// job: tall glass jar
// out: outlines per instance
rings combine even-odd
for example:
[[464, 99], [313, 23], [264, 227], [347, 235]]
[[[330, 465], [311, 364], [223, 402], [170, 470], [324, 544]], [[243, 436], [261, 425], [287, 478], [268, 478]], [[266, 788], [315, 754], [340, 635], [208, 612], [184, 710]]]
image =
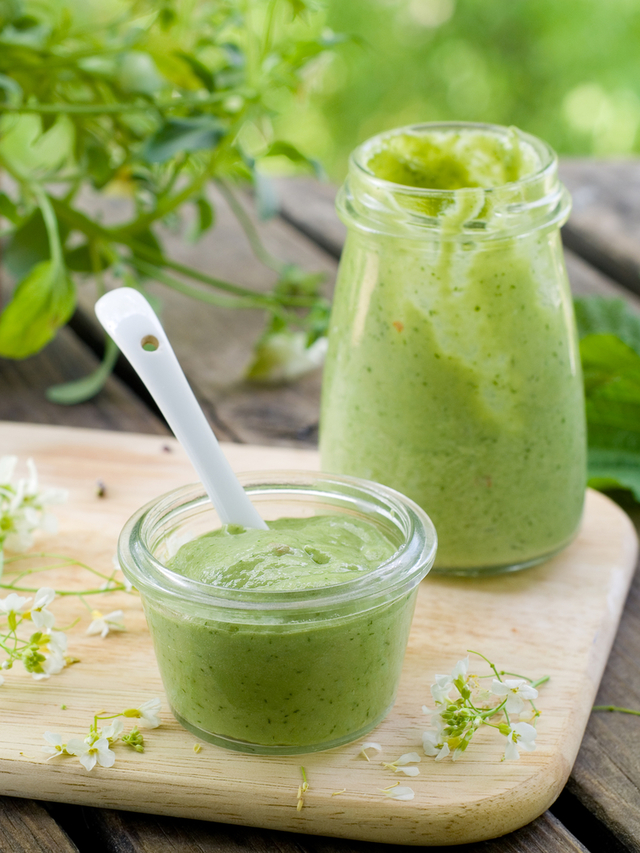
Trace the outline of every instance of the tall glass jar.
[[558, 179], [556, 154], [543, 141], [512, 128], [464, 123], [418, 125], [381, 134], [356, 149], [336, 205], [349, 230], [338, 277], [323, 388], [320, 441], [323, 470], [372, 479], [397, 489], [421, 505], [434, 521], [440, 542], [435, 569], [462, 575], [514, 570], [539, 562], [566, 546], [575, 535], [581, 517], [585, 489], [586, 449], [583, 392], [573, 313], [559, 232], [571, 209], [568, 194]]

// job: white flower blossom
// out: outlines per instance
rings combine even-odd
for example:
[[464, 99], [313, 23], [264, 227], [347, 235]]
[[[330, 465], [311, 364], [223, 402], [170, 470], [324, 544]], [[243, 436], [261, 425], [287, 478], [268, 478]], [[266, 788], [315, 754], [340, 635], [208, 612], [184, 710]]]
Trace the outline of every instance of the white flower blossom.
[[158, 716], [160, 709], [161, 701], [158, 697], [147, 701], [137, 708], [124, 710], [123, 716], [128, 717], [137, 718], [141, 720], [141, 725], [150, 728], [156, 728], [161, 724]]
[[0, 599], [0, 611], [8, 616], [12, 613], [16, 615], [21, 614], [24, 608], [31, 600], [31, 598], [25, 598], [20, 596], [16, 593], [11, 593], [4, 599]]
[[55, 622], [55, 615], [46, 609], [50, 603], [54, 600], [56, 594], [53, 589], [44, 587], [38, 590], [30, 610], [31, 619], [37, 629], [45, 632], [50, 631]]
[[109, 740], [105, 737], [101, 737], [92, 744], [78, 738], [71, 739], [67, 745], [67, 749], [70, 754], [77, 756], [81, 764], [89, 771], [98, 763], [101, 767], [111, 767], [114, 763], [116, 758], [115, 753], [109, 747]]
[[247, 378], [263, 382], [274, 383], [290, 381], [318, 368], [323, 364], [326, 355], [328, 339], [323, 336], [307, 347], [307, 335], [303, 332], [280, 331], [270, 334], [257, 344], [254, 359], [247, 372]]
[[492, 693], [497, 696], [502, 697], [507, 697], [505, 708], [508, 714], [520, 714], [525, 705], [525, 700], [532, 700], [538, 697], [538, 691], [534, 688], [524, 679], [506, 679], [502, 681], [494, 677], [491, 687]]
[[414, 800], [415, 793], [412, 788], [405, 786], [397, 786], [392, 788], [383, 790], [385, 795], [390, 798], [403, 801]]
[[42, 751], [50, 754], [50, 758], [61, 755], [67, 755], [71, 754], [67, 750], [67, 744], [62, 742], [62, 737], [59, 733], [45, 732], [43, 736], [48, 745], [42, 747]]
[[117, 620], [123, 619], [123, 610], [117, 610], [103, 616], [101, 612], [97, 610], [92, 610], [92, 621], [87, 629], [86, 633], [90, 635], [100, 634], [102, 638], [106, 638], [110, 631], [122, 631], [126, 630], [124, 625]]
[[48, 678], [52, 675], [58, 674], [66, 665], [65, 655], [67, 648], [67, 637], [63, 632], [51, 631], [50, 635], [45, 635], [46, 639], [44, 643], [41, 640], [40, 652], [46, 655], [46, 660], [40, 664], [40, 671], [31, 671], [32, 677], [36, 680], [40, 680]]
[[21, 552], [28, 550], [33, 543], [33, 534], [38, 528], [50, 533], [56, 532], [57, 526], [56, 518], [46, 510], [47, 505], [64, 502], [67, 496], [66, 491], [59, 489], [45, 489], [39, 491], [37, 471], [32, 459], [27, 460], [29, 476], [18, 480], [14, 485], [12, 481], [17, 459], [12, 456], [0, 458], [0, 551], [5, 547], [8, 551]]
[[421, 757], [415, 752], [406, 753], [401, 756], [396, 761], [388, 763], [383, 762], [384, 767], [393, 771], [394, 772], [401, 772], [408, 776], [414, 776], [419, 775], [419, 768], [407, 766], [407, 765], [421, 762]]
[[379, 743], [373, 742], [365, 742], [362, 746], [359, 754], [362, 755], [369, 762], [370, 758], [367, 751], [371, 749], [378, 753], [382, 751], [382, 747]]
[[446, 704], [449, 700], [449, 694], [453, 686], [453, 680], [449, 674], [436, 674], [435, 678], [435, 682], [431, 687], [432, 697], [437, 704]]
[[511, 760], [515, 760], [519, 759], [519, 747], [529, 751], [534, 751], [536, 747], [535, 739], [537, 734], [535, 727], [525, 722], [519, 722], [510, 726], [510, 730], [507, 736], [507, 744], [505, 750], [504, 759]]
[[110, 725], [100, 730], [100, 738], [106, 738], [111, 745], [119, 738], [123, 730], [123, 721], [121, 718], [117, 718], [112, 721]]

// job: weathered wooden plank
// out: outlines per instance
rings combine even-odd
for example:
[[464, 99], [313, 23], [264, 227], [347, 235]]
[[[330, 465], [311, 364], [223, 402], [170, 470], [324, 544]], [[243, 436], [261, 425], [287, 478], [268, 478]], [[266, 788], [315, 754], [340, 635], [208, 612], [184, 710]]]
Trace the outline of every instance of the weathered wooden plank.
[[0, 853], [78, 853], [78, 849], [59, 825], [39, 803], [0, 796]]
[[167, 429], [128, 388], [112, 377], [97, 397], [87, 402], [73, 406], [61, 406], [46, 400], [45, 390], [52, 385], [81, 377], [98, 367], [97, 359], [69, 330], [63, 329], [55, 340], [36, 356], [20, 361], [0, 359], [0, 420], [6, 420], [88, 427], [162, 434], [167, 433]]
[[[280, 179], [276, 184], [281, 204], [282, 217], [303, 233], [316, 240], [334, 257], [339, 258], [346, 234], [346, 228], [339, 219], [334, 209], [335, 187], [308, 179]], [[570, 250], [564, 251], [572, 290], [577, 295], [599, 295], [625, 298], [640, 310], [640, 299], [614, 280], [595, 269], [578, 254]], [[574, 209], [569, 223], [580, 225], [585, 204], [577, 177], [570, 186], [574, 193]], [[637, 193], [637, 204], [636, 249], [640, 260], [640, 194]], [[587, 177], [598, 174], [599, 164], [584, 169]], [[640, 189], [640, 169], [638, 169], [638, 186]]]
[[565, 232], [565, 244], [611, 277], [636, 293], [640, 293], [640, 163], [636, 160], [611, 161], [591, 160], [566, 160], [561, 163], [560, 175], [573, 196], [573, 211]]
[[[83, 851], [83, 840], [90, 837], [106, 853], [218, 853], [343, 853], [411, 853], [415, 847], [358, 842], [335, 838], [319, 837], [193, 821], [86, 808], [83, 812], [84, 829], [80, 827], [80, 837], [76, 839]], [[588, 853], [587, 849], [548, 811], [527, 827], [496, 840], [461, 846], [427, 848], [434, 853]], [[75, 814], [65, 816], [64, 807], [55, 807], [54, 812], [63, 824], [75, 819]]]
[[[569, 783], [569, 790], [634, 853], [640, 852], [640, 718], [620, 713], [593, 712]], [[629, 707], [640, 710], [640, 572], [637, 572], [633, 583], [611, 655], [596, 700], [596, 704]]]
[[[288, 445], [315, 444], [320, 386], [319, 371], [292, 385], [267, 386], [244, 382], [243, 375], [251, 359], [253, 345], [263, 329], [265, 313], [258, 310], [242, 310], [213, 307], [186, 297], [158, 283], [151, 288], [164, 304], [162, 320], [184, 370], [220, 438], [239, 442]], [[255, 258], [239, 224], [220, 195], [212, 190], [217, 213], [215, 228], [194, 246], [175, 234], [163, 233], [163, 241], [173, 259], [220, 278], [263, 291], [272, 286], [277, 276]], [[307, 270], [324, 272], [327, 277], [327, 289], [331, 288], [336, 266], [335, 260], [286, 222], [275, 219], [259, 225], [264, 241], [273, 254], [289, 262], [295, 262]], [[92, 315], [94, 296], [90, 288], [83, 288], [81, 303], [86, 313]]]

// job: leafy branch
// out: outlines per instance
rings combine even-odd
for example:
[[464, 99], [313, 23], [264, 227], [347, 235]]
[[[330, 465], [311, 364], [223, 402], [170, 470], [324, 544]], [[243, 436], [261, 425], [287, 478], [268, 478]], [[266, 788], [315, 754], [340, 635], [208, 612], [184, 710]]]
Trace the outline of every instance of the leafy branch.
[[[321, 279], [272, 256], [263, 245], [252, 219], [235, 192], [239, 186], [253, 187], [259, 211], [274, 212], [264, 198], [271, 193], [261, 168], [275, 157], [287, 159], [294, 167], [318, 171], [317, 165], [289, 143], [275, 138], [272, 123], [279, 97], [298, 90], [303, 69], [341, 40], [320, 30], [320, 16], [307, 0], [161, 0], [88, 1], [82, 4], [67, 0], [17, 0], [0, 4], [0, 172], [8, 176], [0, 195], [0, 215], [8, 225], [4, 264], [16, 283], [11, 299], [0, 315], [0, 356], [22, 359], [39, 351], [75, 311], [77, 284], [92, 276], [101, 288], [119, 283], [145, 291], [150, 280], [211, 305], [262, 310], [267, 313], [267, 330], [259, 345], [272, 334], [303, 335], [307, 347], [325, 333], [328, 304], [320, 295]], [[189, 207], [195, 215], [194, 240], [215, 226], [215, 212], [206, 189], [214, 181], [240, 223], [257, 258], [280, 277], [269, 293], [255, 291], [171, 260], [164, 253], [156, 227], [182, 218]], [[108, 227], [81, 208], [80, 199], [108, 191], [128, 197], [129, 219]], [[93, 376], [50, 390], [50, 398], [70, 404], [95, 394], [107, 378], [117, 353], [108, 345], [104, 362]]]

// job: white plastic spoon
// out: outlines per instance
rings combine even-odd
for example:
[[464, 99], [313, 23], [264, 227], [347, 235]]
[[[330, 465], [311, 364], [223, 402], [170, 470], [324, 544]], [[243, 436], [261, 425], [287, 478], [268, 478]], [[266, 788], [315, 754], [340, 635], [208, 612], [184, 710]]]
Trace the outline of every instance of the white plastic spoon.
[[116, 289], [102, 296], [94, 307], [99, 321], [130, 362], [151, 394], [175, 435], [185, 450], [222, 522], [238, 524], [244, 527], [266, 529], [266, 525], [249, 499], [222, 451], [191, 389], [157, 316], [143, 295], [134, 289], [126, 287]]

